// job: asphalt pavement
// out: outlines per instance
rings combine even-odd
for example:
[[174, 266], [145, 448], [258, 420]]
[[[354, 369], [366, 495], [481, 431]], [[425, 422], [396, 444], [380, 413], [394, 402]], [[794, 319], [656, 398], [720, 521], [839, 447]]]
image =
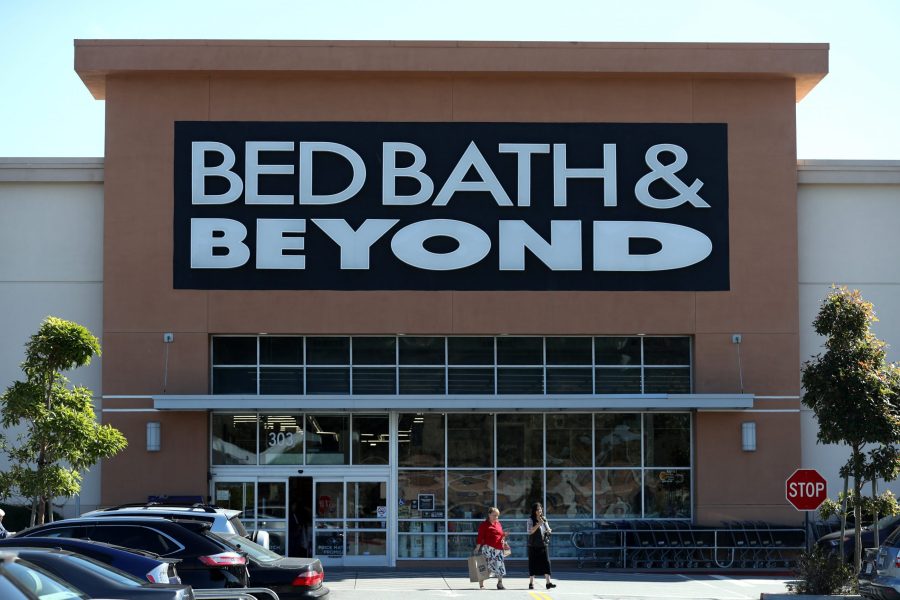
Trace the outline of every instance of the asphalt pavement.
[[742, 575], [651, 573], [631, 573], [581, 570], [559, 571], [554, 573], [553, 582], [558, 586], [550, 591], [545, 588], [543, 578], [535, 580], [535, 590], [528, 590], [528, 577], [513, 570], [504, 579], [505, 590], [496, 590], [496, 579], [486, 580], [484, 590], [479, 590], [477, 583], [470, 582], [465, 569], [433, 571], [421, 571], [386, 569], [358, 569], [333, 567], [326, 570], [326, 584], [331, 590], [330, 600], [396, 600], [400, 596], [420, 598], [472, 598], [476, 600], [499, 600], [503, 597], [529, 598], [533, 600], [660, 600], [664, 599], [693, 600], [758, 600], [761, 593], [785, 593], [788, 579], [781, 577]]

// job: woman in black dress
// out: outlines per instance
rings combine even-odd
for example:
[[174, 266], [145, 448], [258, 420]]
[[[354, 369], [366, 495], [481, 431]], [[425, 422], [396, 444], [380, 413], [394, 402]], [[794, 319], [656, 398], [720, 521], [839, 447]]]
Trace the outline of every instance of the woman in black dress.
[[542, 506], [539, 502], [532, 505], [531, 514], [528, 523], [528, 544], [527, 548], [529, 577], [529, 589], [534, 589], [534, 577], [543, 575], [546, 580], [546, 588], [551, 589], [557, 586], [551, 582], [551, 570], [548, 552], [548, 545], [551, 529], [544, 515]]

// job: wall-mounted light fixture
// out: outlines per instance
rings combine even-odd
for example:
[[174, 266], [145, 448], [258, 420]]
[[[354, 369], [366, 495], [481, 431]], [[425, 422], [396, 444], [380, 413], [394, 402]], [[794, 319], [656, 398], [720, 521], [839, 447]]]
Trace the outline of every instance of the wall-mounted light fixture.
[[160, 451], [161, 445], [161, 435], [160, 422], [148, 422], [146, 432], [146, 448], [148, 452], [156, 452]]
[[751, 421], [752, 422], [743, 422], [741, 428], [742, 450], [746, 452], [755, 452], [757, 448], [756, 433], [756, 423]]

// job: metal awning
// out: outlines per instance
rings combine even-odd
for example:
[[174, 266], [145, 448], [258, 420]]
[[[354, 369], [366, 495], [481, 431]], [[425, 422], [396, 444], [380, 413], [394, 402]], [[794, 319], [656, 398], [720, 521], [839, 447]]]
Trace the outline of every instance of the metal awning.
[[754, 407], [754, 394], [622, 394], [618, 395], [385, 395], [360, 396], [340, 395], [158, 395], [152, 397], [155, 409], [188, 411], [209, 410], [236, 411], [293, 410], [381, 412], [388, 410], [421, 412], [486, 411], [527, 411], [531, 412], [562, 411], [643, 410], [663, 411], [703, 409], [745, 409]]

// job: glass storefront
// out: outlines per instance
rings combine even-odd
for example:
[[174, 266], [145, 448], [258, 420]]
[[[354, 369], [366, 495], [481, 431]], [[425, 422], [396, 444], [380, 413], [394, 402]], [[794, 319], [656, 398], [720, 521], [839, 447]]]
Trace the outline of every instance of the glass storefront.
[[[534, 502], [542, 502], [555, 533], [550, 555], [559, 558], [574, 556], [569, 533], [592, 526], [600, 519], [692, 519], [692, 451], [691, 414], [646, 412], [546, 413], [395, 413], [391, 414], [257, 413], [212, 413], [212, 468], [217, 503], [243, 510], [248, 527], [268, 529], [273, 549], [284, 553], [291, 545], [288, 525], [298, 498], [289, 499], [285, 481], [265, 475], [297, 465], [315, 489], [303, 502], [311, 505], [315, 541], [311, 545], [318, 557], [350, 564], [376, 564], [390, 560], [466, 557], [474, 546], [475, 533], [489, 506], [498, 506], [514, 547], [525, 548], [525, 523]], [[254, 483], [228, 481], [228, 473], [245, 472]], [[397, 462], [390, 465], [393, 444]]]

